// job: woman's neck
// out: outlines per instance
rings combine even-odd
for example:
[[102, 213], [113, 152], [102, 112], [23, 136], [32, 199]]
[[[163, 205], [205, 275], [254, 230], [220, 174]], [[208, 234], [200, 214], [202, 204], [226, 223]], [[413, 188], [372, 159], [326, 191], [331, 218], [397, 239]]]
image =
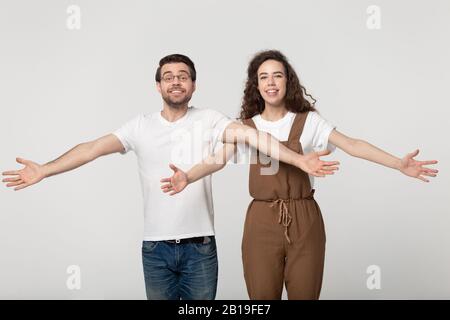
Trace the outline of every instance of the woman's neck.
[[265, 108], [261, 114], [261, 116], [264, 120], [269, 121], [276, 121], [282, 119], [288, 112], [288, 110], [284, 106], [278, 106], [276, 107], [269, 105], [266, 104]]

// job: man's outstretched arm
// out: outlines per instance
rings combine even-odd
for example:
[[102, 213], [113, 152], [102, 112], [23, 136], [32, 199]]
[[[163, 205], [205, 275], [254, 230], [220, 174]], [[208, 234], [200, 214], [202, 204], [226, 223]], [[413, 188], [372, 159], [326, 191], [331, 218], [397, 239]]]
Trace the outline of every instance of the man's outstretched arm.
[[[334, 174], [334, 171], [338, 170], [339, 161], [331, 162], [323, 161], [318, 157], [330, 154], [329, 150], [309, 153], [305, 155], [301, 155], [291, 150], [280, 143], [269, 134], [262, 132], [258, 142], [258, 137], [244, 137], [254, 134], [256, 130], [247, 126], [242, 127], [239, 123], [236, 127], [231, 127], [241, 132], [229, 133], [228, 138], [231, 141], [230, 135], [234, 134], [234, 138], [239, 142], [245, 142], [253, 146], [259, 146], [260, 151], [268, 153], [274, 158], [288, 163], [297, 165], [300, 169], [306, 168], [311, 171], [307, 172], [316, 176], [323, 177]], [[236, 144], [230, 143], [225, 143], [223, 147], [215, 154], [210, 155], [201, 162], [192, 167], [187, 173], [172, 164], [168, 165], [174, 172], [172, 176], [159, 180], [162, 184], [161, 188], [164, 193], [170, 192], [169, 195], [173, 195], [178, 193], [185, 189], [187, 185], [215, 172], [222, 169], [236, 151]], [[277, 148], [278, 145], [282, 150], [277, 151], [270, 148]]]
[[226, 143], [244, 143], [253, 147], [263, 153], [275, 159], [295, 166], [301, 169], [307, 173], [317, 177], [325, 177], [326, 175], [333, 174], [333, 171], [338, 169], [339, 161], [324, 161], [320, 160], [320, 156], [326, 156], [331, 152], [327, 150], [317, 152], [313, 152], [303, 155], [302, 155], [291, 150], [279, 142], [278, 140], [268, 133], [261, 131], [259, 131], [249, 126], [236, 122], [232, 122], [225, 129], [221, 140]]
[[114, 134], [109, 134], [95, 140], [79, 144], [68, 151], [56, 159], [45, 164], [41, 165], [30, 160], [20, 158], [16, 158], [17, 162], [26, 166], [20, 170], [4, 171], [2, 175], [11, 177], [3, 179], [2, 182], [7, 182], [6, 187], [14, 187], [15, 191], [22, 189], [39, 182], [45, 178], [68, 171], [72, 170], [92, 161], [101, 156], [117, 152], [123, 151], [123, 146], [119, 139]]

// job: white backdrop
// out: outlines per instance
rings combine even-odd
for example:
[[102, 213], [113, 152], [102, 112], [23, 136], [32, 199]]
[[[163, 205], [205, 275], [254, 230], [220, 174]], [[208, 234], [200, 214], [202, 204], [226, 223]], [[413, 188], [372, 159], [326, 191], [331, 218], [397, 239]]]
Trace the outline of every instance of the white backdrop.
[[[163, 104], [154, 84], [154, 73], [161, 56], [182, 52], [194, 60], [198, 72], [197, 89], [191, 103], [196, 106], [216, 109], [231, 117], [238, 116], [248, 62], [253, 54], [262, 49], [279, 49], [289, 58], [307, 89], [318, 101], [317, 106], [322, 115], [346, 135], [366, 140], [399, 157], [420, 148], [419, 160], [438, 159], [439, 176], [427, 184], [384, 167], [337, 152], [327, 158], [342, 161], [339, 174], [316, 181], [316, 198], [322, 210], [327, 232], [327, 252], [321, 299], [450, 299], [450, 281], [449, 152], [447, 140], [450, 114], [447, 94], [450, 81], [450, 19], [450, 2], [444, 0], [424, 1], [388, 0], [302, 1], [219, 1], [57, 0], [26, 1], [0, 0], [0, 84], [1, 138], [0, 171], [22, 168], [14, 159], [19, 156], [42, 164], [52, 160], [77, 144], [108, 134], [139, 113], [158, 111]], [[117, 154], [101, 158], [79, 169], [50, 178], [34, 186], [15, 192], [2, 185], [0, 190], [0, 299], [146, 299], [140, 252], [143, 229], [143, 208], [135, 154], [124, 156]], [[213, 177], [215, 217], [219, 257], [218, 299], [247, 299], [242, 270], [240, 245], [245, 212], [249, 202], [247, 165], [230, 165]], [[66, 285], [70, 276], [66, 269], [73, 264], [80, 267], [82, 288], [72, 290]], [[369, 290], [367, 268], [372, 265], [379, 266], [381, 288]], [[80, 29], [72, 29], [77, 26], [70, 4], [80, 10]]]

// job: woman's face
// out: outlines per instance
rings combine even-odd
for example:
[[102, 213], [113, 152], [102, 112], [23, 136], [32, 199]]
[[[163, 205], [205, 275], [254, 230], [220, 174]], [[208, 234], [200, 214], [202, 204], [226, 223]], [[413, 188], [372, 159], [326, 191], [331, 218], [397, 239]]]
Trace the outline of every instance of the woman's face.
[[257, 71], [258, 83], [258, 89], [266, 104], [273, 106], [281, 106], [284, 102], [284, 98], [286, 94], [286, 87], [287, 79], [284, 67], [282, 63], [278, 61], [274, 60], [268, 60], [261, 64]]

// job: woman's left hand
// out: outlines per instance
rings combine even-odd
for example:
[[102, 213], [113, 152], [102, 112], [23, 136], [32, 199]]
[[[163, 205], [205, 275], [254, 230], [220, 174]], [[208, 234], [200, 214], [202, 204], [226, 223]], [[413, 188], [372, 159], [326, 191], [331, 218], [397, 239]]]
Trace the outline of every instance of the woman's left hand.
[[400, 163], [399, 170], [404, 174], [411, 177], [417, 178], [425, 182], [429, 182], [430, 181], [423, 176], [435, 177], [437, 176], [438, 170], [425, 167], [424, 166], [438, 163], [438, 160], [421, 161], [417, 161], [412, 158], [418, 155], [419, 151], [418, 149], [413, 152], [408, 154], [402, 158]]

